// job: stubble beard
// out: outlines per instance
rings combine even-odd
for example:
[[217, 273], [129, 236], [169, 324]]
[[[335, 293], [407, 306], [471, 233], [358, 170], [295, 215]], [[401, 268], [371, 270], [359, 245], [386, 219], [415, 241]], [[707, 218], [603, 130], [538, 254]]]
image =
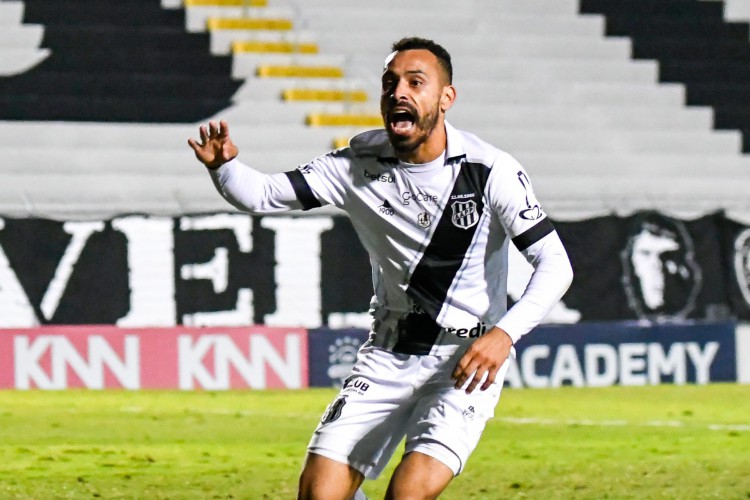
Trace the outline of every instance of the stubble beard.
[[437, 126], [439, 114], [439, 102], [434, 109], [415, 122], [414, 127], [420, 133], [415, 137], [402, 137], [391, 133], [390, 129], [387, 130], [390, 141], [395, 151], [400, 154], [406, 154], [414, 151], [427, 141]]

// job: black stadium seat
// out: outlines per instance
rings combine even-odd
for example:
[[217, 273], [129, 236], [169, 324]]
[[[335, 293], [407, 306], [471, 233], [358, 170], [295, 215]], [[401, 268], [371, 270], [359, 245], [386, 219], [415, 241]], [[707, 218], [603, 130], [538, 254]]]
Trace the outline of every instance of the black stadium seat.
[[689, 0], [581, 0], [581, 12], [605, 14], [607, 34], [611, 36], [627, 36], [632, 38], [634, 58], [657, 59], [660, 63], [660, 80], [664, 82], [680, 82], [686, 85], [686, 100], [688, 105], [712, 106], [716, 112], [714, 126], [718, 129], [739, 129], [743, 136], [743, 152], [750, 153], [750, 57], [749, 28], [747, 23], [726, 22], [723, 17], [724, 2]]
[[51, 56], [31, 70], [19, 75], [0, 78], [0, 119], [130, 122], [195, 122], [210, 116], [231, 104], [231, 97], [242, 83], [231, 78], [231, 58], [210, 56], [208, 34], [188, 34], [184, 28], [184, 10], [167, 10], [162, 8], [159, 0], [130, 0], [123, 2], [116, 0], [25, 0], [24, 23], [45, 25], [45, 33], [42, 45], [52, 50]]

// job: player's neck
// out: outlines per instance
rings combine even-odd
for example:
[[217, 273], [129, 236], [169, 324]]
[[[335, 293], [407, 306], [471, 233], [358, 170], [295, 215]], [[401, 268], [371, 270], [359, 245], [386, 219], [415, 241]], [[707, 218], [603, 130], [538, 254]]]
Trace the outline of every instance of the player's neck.
[[447, 147], [447, 136], [444, 123], [440, 121], [427, 139], [415, 149], [410, 151], [401, 153], [396, 152], [396, 156], [401, 162], [412, 164], [425, 164], [433, 161], [443, 155]]

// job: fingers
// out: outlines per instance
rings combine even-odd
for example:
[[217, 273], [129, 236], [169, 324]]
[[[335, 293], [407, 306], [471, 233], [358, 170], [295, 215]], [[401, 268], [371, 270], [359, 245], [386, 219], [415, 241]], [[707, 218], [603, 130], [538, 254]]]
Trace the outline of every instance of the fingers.
[[454, 387], [459, 390], [464, 387], [467, 382], [470, 384], [465, 389], [467, 393], [471, 393], [482, 378], [482, 376], [486, 370], [482, 367], [480, 362], [468, 352], [467, 352], [461, 359], [455, 369], [452, 377], [456, 380]]
[[465, 391], [470, 394], [481, 384], [480, 390], [487, 390], [495, 381], [501, 365], [487, 358], [478, 352], [469, 349], [463, 356], [454, 370], [452, 376], [456, 381], [454, 387], [459, 390], [465, 386]]
[[209, 139], [209, 135], [205, 125], [201, 125], [199, 129], [200, 139], [201, 137], [201, 142], [204, 146], [208, 141]]
[[220, 128], [219, 137], [223, 139], [228, 138], [229, 136], [229, 126], [227, 122], [223, 120], [219, 122], [220, 124]]

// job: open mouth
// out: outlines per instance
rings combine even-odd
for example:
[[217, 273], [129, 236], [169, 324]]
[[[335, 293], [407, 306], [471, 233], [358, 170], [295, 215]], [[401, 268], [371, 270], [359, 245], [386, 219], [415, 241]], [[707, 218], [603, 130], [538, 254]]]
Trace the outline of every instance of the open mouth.
[[415, 119], [414, 114], [407, 110], [398, 110], [391, 113], [390, 118], [390, 125], [393, 131], [397, 133], [402, 133], [407, 132], [412, 129], [415, 123]]

